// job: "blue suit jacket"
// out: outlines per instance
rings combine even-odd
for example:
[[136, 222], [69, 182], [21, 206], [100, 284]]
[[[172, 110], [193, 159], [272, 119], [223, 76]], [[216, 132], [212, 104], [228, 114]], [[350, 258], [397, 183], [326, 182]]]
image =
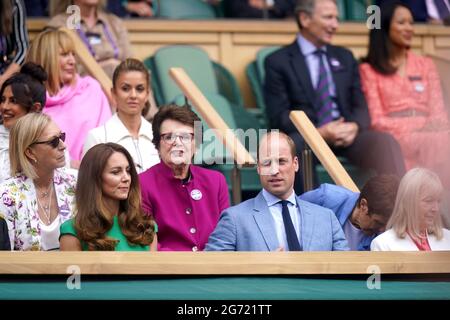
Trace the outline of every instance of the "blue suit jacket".
[[[359, 197], [359, 193], [354, 192], [342, 187], [330, 184], [322, 184], [319, 188], [312, 190], [301, 195], [299, 198], [306, 201], [331, 209], [335, 214], [342, 228], [350, 216], [354, 208]], [[365, 251], [370, 250], [370, 244], [376, 235], [372, 236], [367, 236], [365, 235], [359, 244], [358, 249], [360, 251]]]
[[[267, 204], [261, 191], [256, 198], [250, 199], [236, 206], [231, 207], [223, 211], [217, 226], [210, 236], [207, 244], [204, 250], [211, 251], [276, 251], [280, 246], [276, 234], [275, 225]], [[341, 227], [334, 214], [331, 210], [304, 201], [297, 197], [297, 201], [300, 211], [300, 240], [304, 251], [318, 251], [349, 250], [348, 245]]]

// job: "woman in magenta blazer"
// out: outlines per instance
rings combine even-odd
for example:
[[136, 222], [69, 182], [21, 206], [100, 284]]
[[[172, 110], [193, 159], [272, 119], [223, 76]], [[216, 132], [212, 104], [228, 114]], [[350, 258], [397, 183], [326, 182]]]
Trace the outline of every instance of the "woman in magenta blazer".
[[165, 251], [194, 251], [203, 250], [210, 234], [214, 229], [217, 223], [221, 212], [229, 206], [228, 188], [224, 176], [218, 172], [193, 165], [192, 161], [195, 150], [194, 128], [195, 122], [200, 120], [196, 114], [188, 107], [180, 107], [176, 105], [168, 105], [160, 108], [153, 120], [153, 142], [160, 155], [161, 162], [139, 175], [144, 210], [153, 215], [158, 227], [158, 250]]

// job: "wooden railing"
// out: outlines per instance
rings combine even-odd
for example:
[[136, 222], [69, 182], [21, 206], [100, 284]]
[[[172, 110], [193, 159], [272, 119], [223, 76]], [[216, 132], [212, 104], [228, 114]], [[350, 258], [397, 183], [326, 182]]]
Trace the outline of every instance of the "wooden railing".
[[80, 268], [82, 274], [92, 274], [165, 275], [301, 275], [312, 274], [316, 275], [339, 274], [363, 274], [372, 273], [375, 268], [382, 274], [450, 274], [450, 251], [446, 252], [269, 252], [157, 252], [0, 252], [0, 274], [67, 274], [70, 266], [76, 266]]
[[320, 134], [314, 125], [303, 111], [290, 111], [290, 118], [293, 123], [311, 149], [325, 168], [330, 176], [336, 184], [344, 187], [355, 192], [359, 192], [359, 189], [344, 168]]

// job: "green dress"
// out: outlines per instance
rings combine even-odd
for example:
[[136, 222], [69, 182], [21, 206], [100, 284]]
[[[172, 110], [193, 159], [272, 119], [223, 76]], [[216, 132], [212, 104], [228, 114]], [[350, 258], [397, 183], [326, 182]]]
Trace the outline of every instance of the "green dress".
[[[114, 216], [113, 227], [105, 234], [109, 237], [118, 240], [118, 243], [116, 244], [115, 251], [149, 251], [149, 245], [139, 245], [129, 244], [126, 238], [122, 232], [118, 220], [118, 216]], [[73, 224], [75, 219], [71, 219], [66, 221], [60, 226], [60, 237], [64, 235], [72, 235], [78, 238], [76, 231]], [[83, 251], [87, 251], [88, 247], [86, 243], [80, 240]], [[157, 226], [155, 223], [155, 234], [158, 230]]]

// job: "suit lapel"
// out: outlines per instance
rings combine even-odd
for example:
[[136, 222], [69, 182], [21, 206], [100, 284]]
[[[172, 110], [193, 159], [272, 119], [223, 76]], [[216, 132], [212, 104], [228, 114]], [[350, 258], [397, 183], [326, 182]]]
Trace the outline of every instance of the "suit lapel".
[[256, 223], [263, 237], [267, 247], [269, 251], [274, 251], [280, 246], [277, 239], [276, 235], [276, 231], [274, 226], [274, 222], [269, 210], [268, 206], [261, 192], [256, 196], [253, 211], [253, 215]]
[[305, 58], [300, 49], [296, 39], [289, 47], [290, 62], [292, 67], [308, 98], [313, 106], [315, 103], [315, 91], [312, 85], [312, 82], [308, 67], [306, 63]]
[[300, 234], [303, 251], [310, 251], [311, 241], [313, 237], [314, 228], [315, 224], [315, 216], [312, 211], [303, 205], [301, 200], [297, 196], [297, 202], [300, 213]]

